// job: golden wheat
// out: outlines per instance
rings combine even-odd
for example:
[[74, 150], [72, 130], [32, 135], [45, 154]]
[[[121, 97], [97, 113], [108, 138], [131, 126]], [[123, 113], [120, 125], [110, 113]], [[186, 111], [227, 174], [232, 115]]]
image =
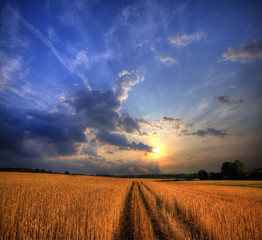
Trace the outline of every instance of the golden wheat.
[[[205, 185], [201, 182], [163, 182], [152, 180], [141, 180], [99, 177], [78, 176], [47, 174], [13, 173], [0, 173], [0, 239], [95, 239], [99, 240], [110, 239], [120, 240], [131, 239], [141, 240], [174, 239], [180, 240], [207, 239], [235, 239], [261, 239], [262, 233], [261, 227], [262, 223], [262, 190], [258, 188], [226, 186]], [[229, 182], [230, 185], [238, 184], [243, 185], [252, 183]], [[224, 184], [224, 182], [213, 182], [215, 184]], [[255, 182], [258, 187], [262, 182]], [[212, 184], [212, 182], [206, 182], [206, 184]]]
[[[153, 194], [162, 202], [162, 211], [164, 216], [174, 222], [178, 222], [182, 220], [184, 224], [185, 233], [181, 234], [180, 239], [232, 239], [261, 239], [262, 233], [262, 189], [224, 186], [217, 186], [193, 184], [185, 184], [147, 181], [146, 186], [152, 191], [151, 198], [155, 198]], [[186, 233], [188, 232], [190, 232], [190, 238]]]
[[131, 182], [128, 180], [98, 177], [74, 176], [47, 174], [11, 173], [0, 173], [0, 239], [111, 239], [114, 233], [118, 228], [119, 220], [126, 194]]

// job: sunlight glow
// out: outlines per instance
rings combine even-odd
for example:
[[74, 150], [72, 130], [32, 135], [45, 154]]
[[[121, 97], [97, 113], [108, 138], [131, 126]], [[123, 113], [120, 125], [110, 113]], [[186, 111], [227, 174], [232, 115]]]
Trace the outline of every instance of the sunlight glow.
[[159, 148], [157, 147], [156, 147], [152, 150], [153, 152], [153, 153], [157, 154], [155, 155], [161, 154], [161, 152]]
[[158, 159], [158, 160], [162, 159], [167, 156], [166, 147], [164, 141], [158, 137], [151, 137], [149, 143], [147, 144], [153, 146], [152, 152], [147, 155], [148, 158], [153, 159]]

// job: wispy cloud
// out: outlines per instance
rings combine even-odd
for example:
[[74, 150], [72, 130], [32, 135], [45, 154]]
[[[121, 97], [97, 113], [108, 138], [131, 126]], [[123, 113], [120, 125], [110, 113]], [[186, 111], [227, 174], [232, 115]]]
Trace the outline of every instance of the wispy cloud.
[[39, 40], [45, 45], [46, 45], [56, 58], [66, 69], [72, 73], [76, 74], [80, 79], [82, 79], [86, 87], [90, 90], [92, 90], [91, 86], [89, 85], [87, 77], [82, 72], [78, 70], [78, 66], [79, 64], [83, 64], [83, 60], [87, 60], [87, 56], [82, 53], [84, 52], [81, 52], [77, 55], [75, 59], [72, 60], [69, 58], [60, 53], [54, 46], [50, 40], [46, 37], [36, 28], [21, 16], [15, 9], [9, 8], [9, 10], [13, 15], [17, 17], [18, 21], [25, 27]]
[[1, 78], [0, 85], [0, 89], [1, 91], [4, 90], [7, 85], [11, 85], [13, 81], [12, 82], [12, 77], [18, 72], [20, 72], [22, 67], [21, 62], [21, 58], [19, 57], [13, 58], [9, 58], [2, 52], [0, 52], [0, 63], [1, 61], [0, 74]]
[[195, 33], [189, 34], [185, 33], [173, 36], [170, 36], [168, 39], [170, 43], [178, 47], [183, 47], [188, 45], [193, 42], [199, 41], [207, 36], [207, 34], [202, 31], [196, 31]]
[[223, 94], [223, 95], [216, 97], [218, 96], [214, 96], [214, 99], [216, 99], [221, 103], [227, 105], [231, 105], [241, 103], [245, 102], [244, 101], [243, 99], [236, 97], [231, 97], [226, 94]]
[[176, 65], [179, 65], [179, 63], [176, 59], [171, 57], [167, 55], [164, 55], [160, 58], [159, 59], [163, 64], [168, 65], [174, 65], [172, 64]]
[[252, 62], [256, 60], [261, 60], [262, 58], [262, 41], [261, 40], [253, 41], [254, 42], [247, 44], [243, 44], [239, 47], [228, 47], [228, 50], [222, 54], [222, 59], [218, 62], [229, 61], [239, 62], [243, 63]]

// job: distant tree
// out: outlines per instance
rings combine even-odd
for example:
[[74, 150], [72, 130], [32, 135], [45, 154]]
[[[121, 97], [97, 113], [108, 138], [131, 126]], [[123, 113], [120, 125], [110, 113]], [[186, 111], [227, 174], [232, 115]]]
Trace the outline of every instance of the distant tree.
[[198, 174], [198, 178], [201, 180], [207, 180], [208, 178], [208, 173], [204, 170], [199, 170]]
[[258, 180], [262, 180], [262, 168], [258, 168], [254, 170], [253, 170], [250, 175], [249, 178], [250, 179]]
[[244, 176], [244, 171], [243, 173], [244, 165], [244, 164], [238, 160], [235, 160], [235, 162], [224, 162], [222, 165], [221, 169], [223, 177], [227, 179], [242, 179]]
[[209, 175], [209, 179], [212, 180], [220, 180], [224, 177], [223, 176], [221, 173], [214, 172], [210, 172]]
[[64, 175], [65, 174], [70, 174], [70, 172], [69, 171], [65, 171]]

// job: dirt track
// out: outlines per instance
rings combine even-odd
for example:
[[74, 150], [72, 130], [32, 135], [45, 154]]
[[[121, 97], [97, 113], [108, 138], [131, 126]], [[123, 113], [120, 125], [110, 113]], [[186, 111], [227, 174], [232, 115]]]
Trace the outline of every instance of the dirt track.
[[[150, 239], [159, 239], [163, 240], [174, 239], [180, 239], [179, 235], [169, 223], [166, 218], [169, 210], [170, 212], [174, 210], [169, 209], [165, 207], [163, 201], [158, 197], [156, 193], [152, 190], [145, 184], [143, 182], [133, 181], [131, 186], [127, 194], [121, 218], [118, 232], [114, 236], [114, 240], [130, 240], [137, 239], [135, 240]], [[172, 216], [176, 222], [176, 226], [180, 227], [182, 230], [187, 232], [191, 239], [208, 239], [208, 237], [203, 235], [196, 227], [193, 221], [189, 222], [184, 219], [180, 214], [180, 210], [178, 206], [174, 206], [177, 216]]]

